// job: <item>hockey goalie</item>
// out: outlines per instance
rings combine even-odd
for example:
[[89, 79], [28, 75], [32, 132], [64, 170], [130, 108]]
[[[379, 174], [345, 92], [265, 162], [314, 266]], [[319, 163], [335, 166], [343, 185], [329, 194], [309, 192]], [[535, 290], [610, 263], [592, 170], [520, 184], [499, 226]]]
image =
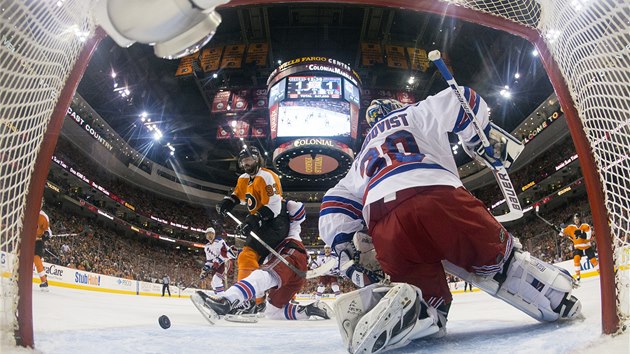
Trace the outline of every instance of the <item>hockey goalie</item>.
[[[519, 241], [506, 231], [486, 207], [463, 187], [451, 151], [447, 132], [456, 133], [469, 154], [485, 161], [489, 168], [500, 165], [509, 167], [523, 148], [505, 142], [516, 140], [502, 138], [506, 133], [489, 124], [487, 103], [474, 91], [466, 87], [462, 91], [493, 148], [480, 148], [481, 140], [450, 88], [413, 105], [406, 106], [394, 100], [374, 100], [366, 112], [366, 119], [372, 127], [346, 176], [324, 195], [320, 211], [319, 231], [322, 238], [340, 258], [339, 264], [350, 265], [340, 270], [361, 288], [338, 298], [334, 310], [344, 344], [350, 353], [377, 353], [407, 345], [410, 341], [424, 337], [445, 335], [448, 315], [452, 299], [444, 272], [453, 274], [521, 310], [540, 322], [579, 318], [582, 305], [572, 294], [574, 283], [568, 272], [537, 259], [523, 251]], [[375, 262], [392, 282], [383, 284], [375, 270]], [[370, 236], [354, 237], [367, 226]], [[366, 251], [376, 256], [362, 257]]]

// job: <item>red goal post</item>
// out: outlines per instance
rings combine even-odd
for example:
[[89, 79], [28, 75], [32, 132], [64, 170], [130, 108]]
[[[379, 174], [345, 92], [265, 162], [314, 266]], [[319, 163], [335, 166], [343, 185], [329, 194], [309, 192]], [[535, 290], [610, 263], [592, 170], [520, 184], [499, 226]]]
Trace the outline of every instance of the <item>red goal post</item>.
[[[627, 44], [629, 4], [624, 0], [544, 0], [456, 0], [448, 1], [426, 0], [343, 0], [336, 3], [398, 8], [447, 16], [505, 31], [529, 40], [538, 50], [566, 117], [579, 157], [587, 188], [600, 259], [603, 333], [613, 333], [619, 330], [621, 321], [628, 320], [628, 280], [630, 217], [628, 146], [630, 142], [628, 113], [630, 109], [630, 69]], [[52, 154], [69, 102], [102, 33], [96, 35], [91, 13], [94, 2], [87, 0], [17, 0], [3, 2], [0, 14], [0, 199], [0, 296], [0, 347], [19, 344], [33, 347], [33, 332], [31, 308], [33, 240], [37, 215]], [[321, 1], [232, 0], [227, 7], [267, 4], [314, 3]]]

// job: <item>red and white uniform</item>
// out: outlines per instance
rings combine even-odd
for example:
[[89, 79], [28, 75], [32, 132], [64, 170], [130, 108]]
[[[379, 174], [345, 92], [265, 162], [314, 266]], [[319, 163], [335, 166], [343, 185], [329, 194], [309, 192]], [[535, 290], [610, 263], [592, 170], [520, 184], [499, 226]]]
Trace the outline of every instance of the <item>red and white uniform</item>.
[[235, 259], [237, 257], [222, 238], [216, 237], [213, 242], [209, 242], [203, 247], [206, 255], [206, 262], [205, 264], [211, 267], [215, 270], [211, 281], [211, 285], [216, 294], [221, 294], [225, 289], [225, 276], [229, 270], [229, 260]]
[[[298, 311], [298, 306], [290, 303], [291, 298], [304, 286], [305, 279], [299, 276], [271, 253], [265, 260], [260, 269], [253, 271], [250, 275], [236, 283], [225, 292], [225, 297], [231, 301], [237, 300], [241, 302], [250, 300], [268, 291], [267, 304], [265, 314], [267, 318], [274, 319], [302, 320], [309, 318], [306, 314]], [[305, 211], [303, 203], [289, 200], [287, 204], [287, 210], [290, 219], [289, 234], [275, 249], [286, 260], [296, 268], [305, 272], [307, 268], [307, 254], [301, 240], [300, 234], [301, 228], [300, 224], [305, 220]]]
[[[379, 263], [393, 281], [410, 283], [422, 289], [426, 301], [435, 307], [452, 299], [441, 262], [445, 259], [475, 274], [492, 274], [499, 270], [512, 247], [511, 237], [487, 210], [484, 205], [463, 188], [452, 153], [448, 133], [456, 133], [464, 144], [473, 147], [479, 138], [453, 92], [449, 88], [416, 104], [395, 110], [372, 127], [346, 176], [324, 196], [320, 210], [319, 229], [321, 238], [329, 245], [352, 240], [352, 234], [367, 225], [373, 239]], [[488, 133], [488, 106], [471, 88], [464, 88], [464, 94], [484, 130]]]
[[[316, 299], [320, 300], [327, 286], [330, 286], [332, 291], [336, 295], [340, 295], [340, 289], [338, 283], [338, 275], [337, 266], [334, 267], [324, 275], [318, 278], [318, 286], [316, 290]], [[317, 256], [315, 262], [315, 267], [320, 267], [326, 263], [331, 262], [337, 263], [339, 258], [332, 254], [326, 255], [325, 253]]]

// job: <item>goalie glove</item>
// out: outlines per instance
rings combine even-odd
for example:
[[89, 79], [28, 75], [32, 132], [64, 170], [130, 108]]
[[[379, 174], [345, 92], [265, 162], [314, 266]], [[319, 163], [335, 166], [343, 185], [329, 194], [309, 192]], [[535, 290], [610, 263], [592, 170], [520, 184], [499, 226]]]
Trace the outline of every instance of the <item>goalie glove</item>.
[[51, 235], [49, 231], [44, 231], [44, 232], [41, 238], [42, 241], [48, 241], [51, 237]]

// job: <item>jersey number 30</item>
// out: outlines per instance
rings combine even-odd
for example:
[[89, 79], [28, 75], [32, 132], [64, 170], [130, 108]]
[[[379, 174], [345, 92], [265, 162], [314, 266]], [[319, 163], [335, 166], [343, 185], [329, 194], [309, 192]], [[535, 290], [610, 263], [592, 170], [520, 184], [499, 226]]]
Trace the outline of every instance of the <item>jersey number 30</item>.
[[387, 136], [384, 143], [380, 147], [381, 152], [375, 147], [370, 148], [365, 154], [361, 160], [360, 167], [361, 177], [371, 177], [378, 173], [382, 168], [400, 163], [415, 162], [419, 162], [423, 160], [425, 155], [420, 152], [414, 137], [410, 132], [404, 130], [393, 133]]

